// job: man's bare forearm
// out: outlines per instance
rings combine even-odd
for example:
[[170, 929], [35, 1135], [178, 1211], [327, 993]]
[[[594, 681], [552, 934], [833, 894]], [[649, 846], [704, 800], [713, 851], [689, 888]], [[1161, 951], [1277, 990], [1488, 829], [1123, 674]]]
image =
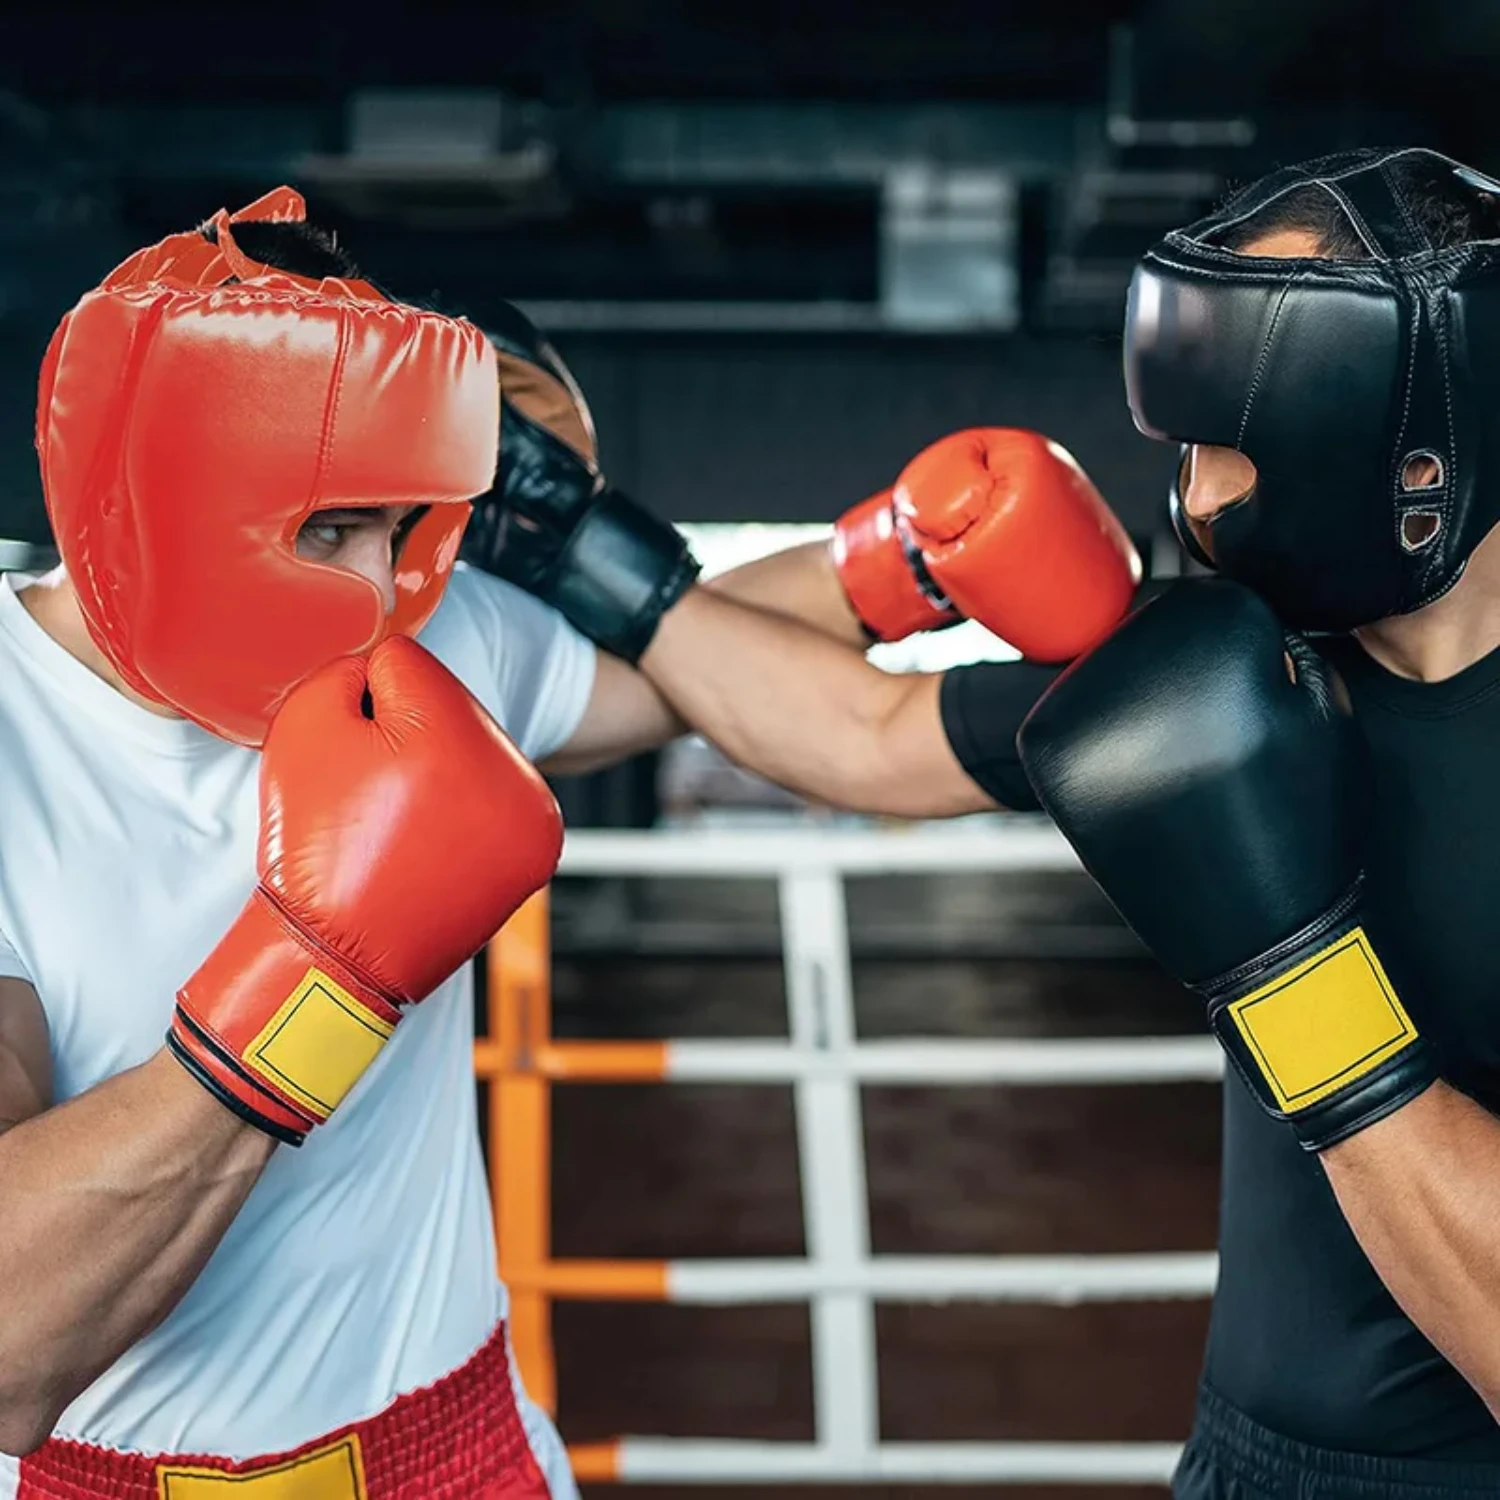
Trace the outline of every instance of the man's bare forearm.
[[869, 639], [849, 608], [824, 544], [818, 543], [779, 552], [689, 590], [663, 618], [635, 673], [602, 660], [588, 709], [571, 739], [544, 767], [549, 773], [576, 774], [648, 747], [690, 727], [705, 735], [737, 763], [820, 802], [858, 811], [914, 818], [941, 818], [995, 806], [960, 766], [943, 727], [937, 675], [895, 675], [875, 669], [864, 658]]
[[1321, 1158], [1345, 1216], [1382, 1280], [1405, 1311], [1472, 1384], [1500, 1420], [1500, 1120], [1448, 1085], [1438, 1083], [1391, 1115], [1326, 1151]]
[[242, 1205], [274, 1149], [272, 1140], [228, 1113], [164, 1051], [142, 1065], [17, 1125], [0, 1137], [0, 1424], [0, 1452], [24, 1453], [44, 1439], [66, 1404], [170, 1311], [198, 1275]]
[[906, 817], [945, 817], [993, 806], [959, 766], [943, 731], [938, 704], [939, 677], [930, 674], [892, 675], [868, 665], [861, 653], [793, 622], [699, 588], [691, 592], [664, 618], [640, 668], [676, 711], [739, 763], [780, 784], [835, 806]]
[[704, 587], [736, 601], [793, 620], [847, 646], [864, 650], [871, 641], [849, 604], [824, 541], [796, 546], [747, 563], [707, 582]]

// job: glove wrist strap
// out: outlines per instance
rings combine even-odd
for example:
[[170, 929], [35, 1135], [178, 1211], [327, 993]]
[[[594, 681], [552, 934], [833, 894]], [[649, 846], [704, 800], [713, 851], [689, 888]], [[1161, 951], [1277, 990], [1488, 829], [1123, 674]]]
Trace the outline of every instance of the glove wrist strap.
[[652, 641], [662, 617], [694, 583], [700, 570], [680, 532], [618, 490], [603, 489], [577, 525], [559, 559], [551, 602], [583, 633], [605, 649], [634, 664]]
[[319, 945], [261, 889], [257, 889], [230, 930], [180, 991], [168, 1045], [202, 1083], [244, 1117], [284, 1141], [326, 1120], [378, 1055], [400, 1018], [396, 1004], [338, 956]]
[[1268, 1112], [1291, 1123], [1307, 1149], [1322, 1150], [1382, 1117], [1427, 1087], [1436, 1075], [1432, 1056], [1385, 971], [1361, 920], [1358, 886], [1325, 915], [1254, 962], [1197, 987], [1208, 1001], [1210, 1025], [1244, 1080]]

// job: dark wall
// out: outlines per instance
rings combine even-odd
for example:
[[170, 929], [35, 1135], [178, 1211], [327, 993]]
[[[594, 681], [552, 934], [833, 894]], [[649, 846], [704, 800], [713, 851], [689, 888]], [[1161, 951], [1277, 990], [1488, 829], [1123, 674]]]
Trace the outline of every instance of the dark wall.
[[1006, 339], [634, 338], [593, 336], [558, 340], [591, 401], [610, 478], [676, 520], [829, 520], [845, 504], [887, 484], [917, 449], [947, 432], [969, 425], [1020, 425], [1049, 433], [1073, 451], [1133, 529], [1151, 530], [1159, 521], [1173, 454], [1136, 434], [1125, 406], [1117, 345], [1112, 341]]
[[406, 5], [397, 0], [366, 0], [352, 26], [346, 9], [334, 6], [299, 9], [295, 45], [275, 26], [254, 26], [230, 9], [198, 8], [187, 26], [175, 7], [153, 28], [139, 6], [88, 6], [86, 23], [66, 1], [8, 8], [0, 82], [47, 99], [335, 98], [349, 87], [396, 82], [500, 86], [530, 97], [570, 100], [628, 97], [893, 97], [930, 96], [1089, 97], [1103, 84], [1106, 27], [1136, 9], [1135, 0], [1052, 0], [1048, 7], [995, 5], [993, 0], [925, 0], [918, 22], [910, 5], [881, 0], [762, 0], [754, 6], [732, 6], [718, 0], [568, 0], [552, 5]]
[[[1073, 451], [1134, 531], [1158, 526], [1172, 454], [1135, 434], [1124, 403], [1116, 344], [1106, 341], [1010, 339], [943, 340], [875, 338], [588, 335], [558, 340], [593, 407], [607, 470], [614, 481], [675, 520], [830, 520], [842, 507], [889, 483], [918, 448], [947, 432], [969, 425], [1015, 425], [1046, 431]], [[38, 542], [47, 536], [30, 442], [41, 331], [0, 342], [0, 534]]]
[[45, 540], [48, 533], [42, 510], [35, 457], [32, 445], [36, 392], [36, 374], [43, 346], [11, 325], [0, 323], [0, 537], [36, 542]]

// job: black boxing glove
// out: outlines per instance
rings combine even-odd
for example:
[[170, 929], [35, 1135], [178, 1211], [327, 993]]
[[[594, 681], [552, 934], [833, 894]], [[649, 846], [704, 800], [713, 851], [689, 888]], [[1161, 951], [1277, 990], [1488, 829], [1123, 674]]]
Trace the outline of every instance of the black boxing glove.
[[1436, 1064], [1379, 961], [1361, 909], [1362, 838], [1371, 792], [1364, 747], [1337, 674], [1302, 638], [1286, 634], [1266, 603], [1248, 590], [1219, 578], [1177, 581], [1064, 673], [1032, 710], [1017, 736], [1021, 762], [1041, 801], [1101, 888], [1167, 971], [1205, 998], [1211, 1027], [1251, 1091], [1271, 1114], [1289, 1121], [1306, 1149], [1322, 1150], [1385, 1116], [1431, 1085]]
[[478, 499], [461, 549], [464, 560], [516, 584], [560, 611], [575, 627], [605, 649], [634, 664], [649, 644], [661, 618], [692, 584], [700, 571], [682, 535], [672, 526], [606, 483], [597, 467], [592, 419], [581, 392], [556, 352], [525, 316], [507, 303], [486, 330], [498, 357], [502, 399], [500, 449], [495, 487]]

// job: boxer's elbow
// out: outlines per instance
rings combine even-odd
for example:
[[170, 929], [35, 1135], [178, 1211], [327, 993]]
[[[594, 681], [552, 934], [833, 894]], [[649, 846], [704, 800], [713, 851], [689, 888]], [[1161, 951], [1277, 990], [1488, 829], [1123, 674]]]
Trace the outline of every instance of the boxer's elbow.
[[993, 809], [994, 803], [961, 768], [949, 745], [938, 707], [939, 676], [914, 674], [892, 678], [880, 712], [864, 716], [839, 757], [837, 804], [853, 811], [909, 820], [943, 819]]
[[35, 1394], [0, 1393], [0, 1454], [22, 1459], [40, 1448], [51, 1435], [66, 1403], [38, 1399]]
[[995, 803], [958, 770], [941, 766], [925, 768], [917, 775], [877, 753], [865, 764], [842, 762], [824, 800], [841, 810], [901, 820], [918, 821], [947, 819], [992, 809]]
[[[91, 1383], [92, 1375], [69, 1365], [66, 1342], [24, 1317], [26, 1303], [21, 1296], [0, 1298], [0, 1453], [20, 1458], [40, 1447], [52, 1433], [66, 1408]], [[5, 1258], [0, 1259], [0, 1284], [21, 1288], [28, 1278], [27, 1271]]]

